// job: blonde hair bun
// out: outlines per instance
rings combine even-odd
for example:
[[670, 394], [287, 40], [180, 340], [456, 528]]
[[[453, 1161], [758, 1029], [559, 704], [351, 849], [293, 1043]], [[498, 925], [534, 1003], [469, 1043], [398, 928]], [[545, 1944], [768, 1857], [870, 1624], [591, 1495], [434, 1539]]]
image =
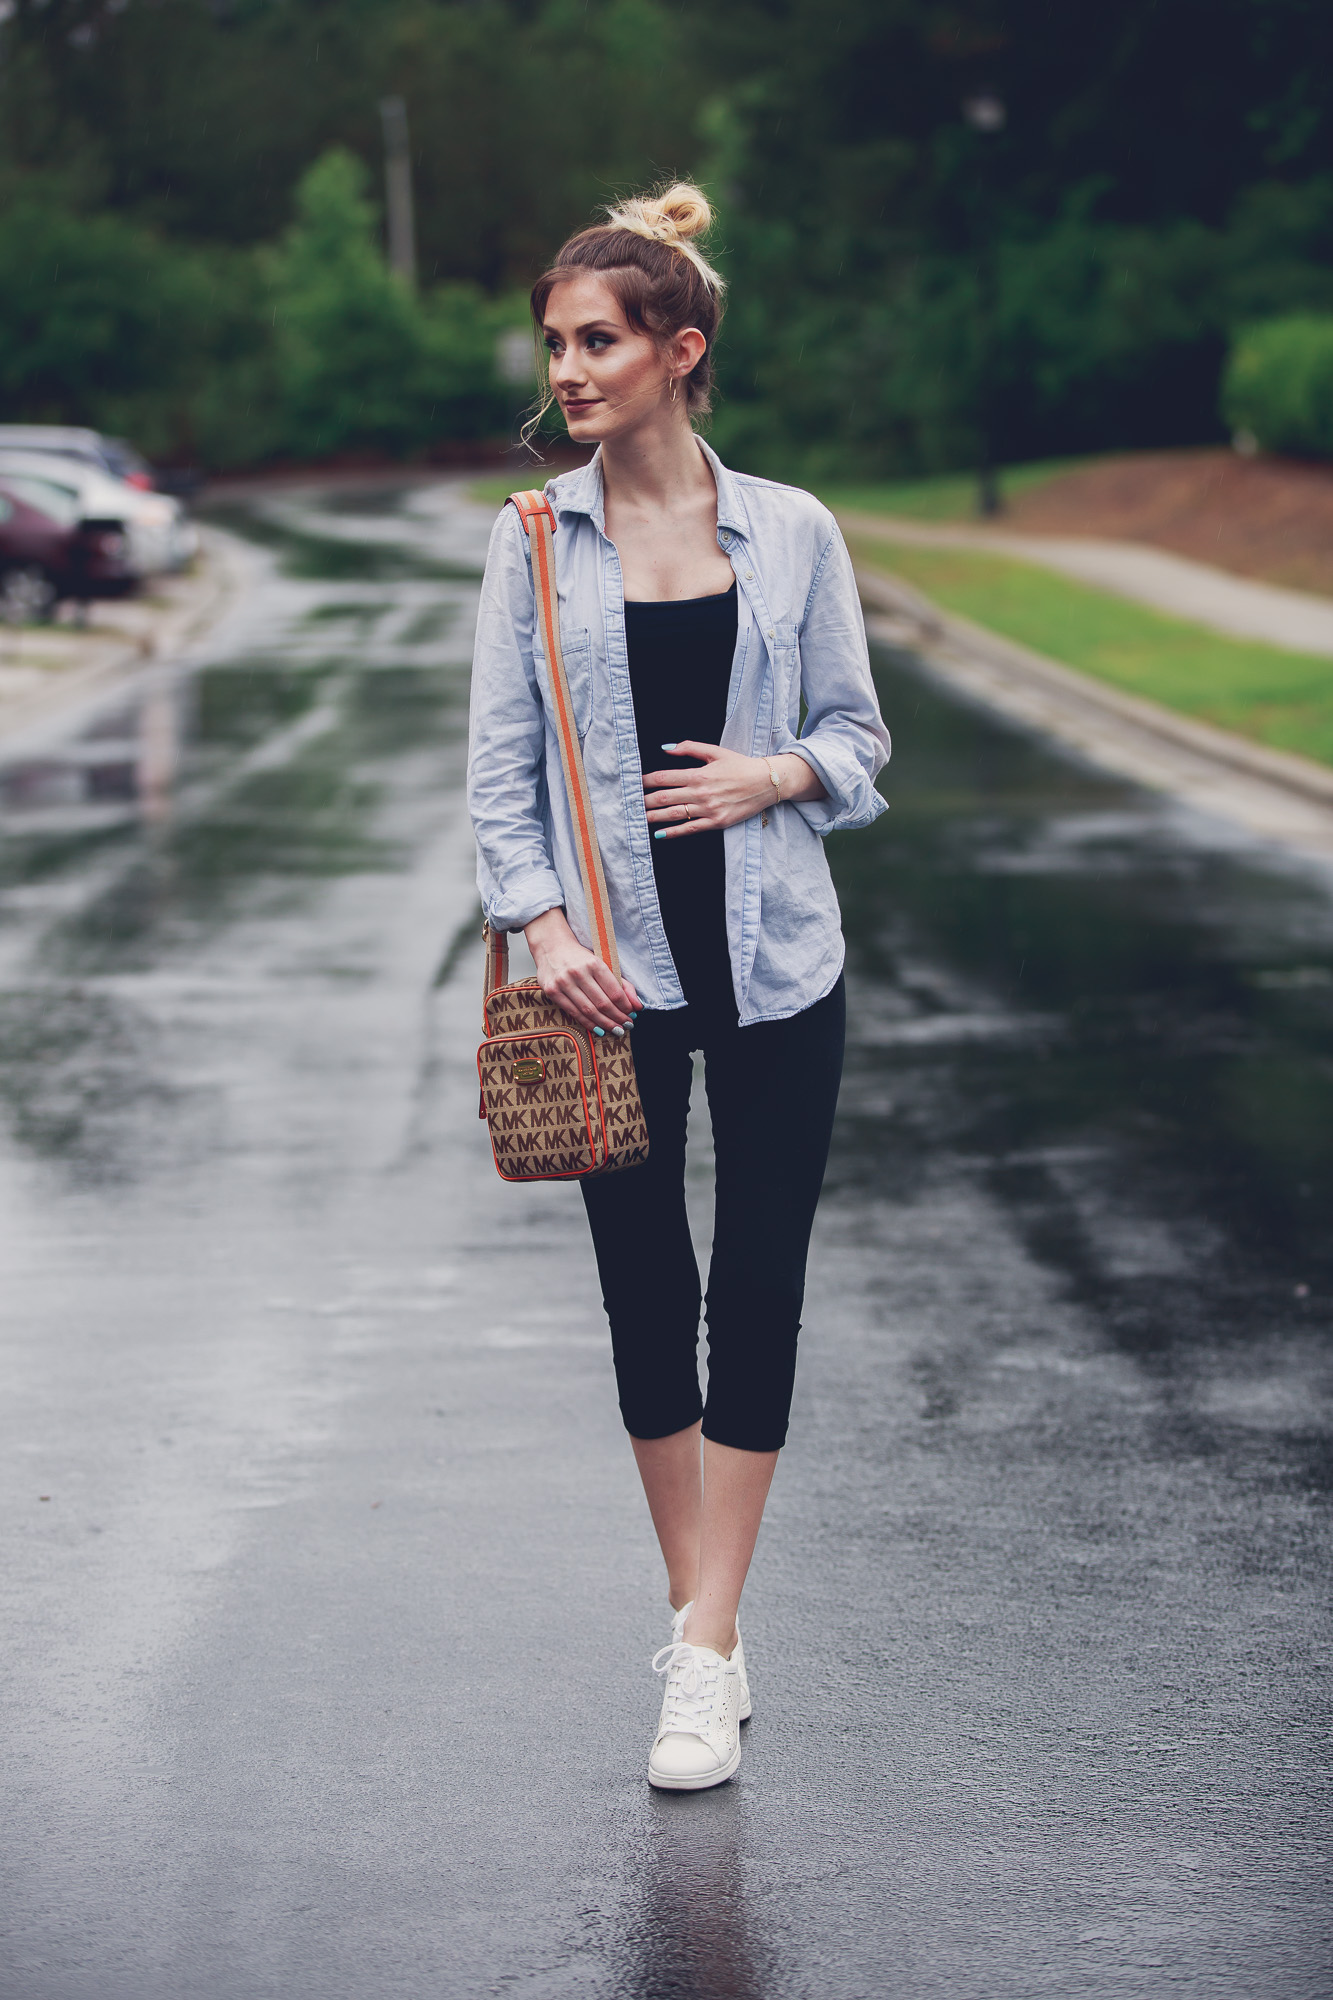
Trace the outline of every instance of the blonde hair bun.
[[713, 221], [713, 211], [703, 191], [692, 183], [677, 182], [657, 192], [628, 198], [607, 208], [608, 226], [623, 229], [681, 252], [694, 264], [711, 289], [720, 294], [724, 289], [724, 281], [691, 242], [708, 231]]
[[615, 226], [627, 227], [660, 241], [687, 241], [707, 232], [713, 220], [711, 207], [701, 189], [691, 183], [677, 182], [658, 192], [629, 198], [607, 209], [608, 220]]

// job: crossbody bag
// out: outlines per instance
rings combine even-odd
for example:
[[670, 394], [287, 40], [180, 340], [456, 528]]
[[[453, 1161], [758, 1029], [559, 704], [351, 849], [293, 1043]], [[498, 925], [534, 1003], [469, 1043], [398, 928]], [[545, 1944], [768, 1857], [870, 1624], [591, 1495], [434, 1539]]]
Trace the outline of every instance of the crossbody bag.
[[[482, 1042], [477, 1057], [481, 1093], [480, 1116], [487, 1121], [497, 1172], [509, 1181], [575, 1179], [637, 1165], [648, 1157], [648, 1136], [634, 1066], [630, 1036], [596, 1038], [544, 995], [535, 977], [509, 984], [508, 936], [486, 924]], [[622, 976], [595, 824], [561, 646], [554, 555], [555, 515], [545, 495], [535, 490], [510, 495], [530, 542], [535, 600], [543, 636], [565, 787], [569, 803], [594, 948], [618, 980]]]

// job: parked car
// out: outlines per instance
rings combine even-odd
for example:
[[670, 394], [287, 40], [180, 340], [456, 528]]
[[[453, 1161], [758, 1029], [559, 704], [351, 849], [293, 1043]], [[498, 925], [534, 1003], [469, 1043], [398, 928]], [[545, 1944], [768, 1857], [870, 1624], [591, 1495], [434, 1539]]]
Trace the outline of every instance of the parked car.
[[12, 624], [48, 619], [63, 598], [82, 602], [97, 597], [123, 594], [134, 587], [138, 579], [129, 565], [129, 540], [122, 520], [84, 518], [67, 488], [46, 480], [21, 476], [0, 479], [0, 613]]
[[84, 460], [55, 453], [22, 451], [0, 443], [0, 479], [19, 477], [43, 480], [73, 495], [79, 518], [117, 521], [122, 523], [129, 542], [129, 563], [135, 575], [142, 578], [183, 568], [198, 550], [198, 533], [179, 502], [173, 497], [131, 486]]
[[154, 490], [156, 480], [146, 459], [128, 441], [111, 438], [90, 428], [47, 425], [0, 425], [0, 447], [31, 453], [48, 453], [88, 464], [127, 484], [146, 491]]

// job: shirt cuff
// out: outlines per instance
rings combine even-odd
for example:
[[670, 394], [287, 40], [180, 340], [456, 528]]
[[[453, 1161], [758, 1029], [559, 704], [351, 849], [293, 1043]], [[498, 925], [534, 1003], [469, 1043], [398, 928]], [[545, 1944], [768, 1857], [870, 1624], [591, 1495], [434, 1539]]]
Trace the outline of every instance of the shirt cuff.
[[801, 814], [814, 831], [822, 836], [834, 831], [853, 830], [869, 825], [887, 809], [886, 803], [874, 788], [855, 759], [851, 758], [852, 770], [840, 777], [805, 741], [794, 741], [782, 747], [781, 754], [797, 754], [809, 765], [824, 785], [827, 796], [821, 800], [793, 802], [795, 810]]
[[536, 867], [515, 876], [483, 899], [484, 916], [493, 930], [508, 932], [520, 931], [530, 922], [551, 908], [564, 908], [565, 894], [559, 878], [552, 869]]

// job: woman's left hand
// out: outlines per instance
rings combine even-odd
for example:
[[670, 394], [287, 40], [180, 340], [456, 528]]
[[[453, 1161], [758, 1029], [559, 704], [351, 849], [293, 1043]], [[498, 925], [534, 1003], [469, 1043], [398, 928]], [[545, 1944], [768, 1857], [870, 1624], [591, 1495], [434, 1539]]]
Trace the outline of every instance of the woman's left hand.
[[751, 757], [711, 744], [683, 740], [673, 746], [671, 754], [692, 761], [696, 768], [654, 771], [643, 776], [647, 819], [655, 834], [668, 839], [687, 834], [720, 829], [752, 817], [779, 802], [770, 765], [776, 770], [783, 801], [823, 796], [824, 788], [806, 760], [788, 753], [768, 759]]
[[665, 837], [724, 828], [755, 815], [777, 799], [766, 761], [708, 744], [684, 741], [674, 745], [671, 754], [694, 764], [696, 768], [655, 771], [644, 775], [645, 807], [650, 828], [664, 831]]

